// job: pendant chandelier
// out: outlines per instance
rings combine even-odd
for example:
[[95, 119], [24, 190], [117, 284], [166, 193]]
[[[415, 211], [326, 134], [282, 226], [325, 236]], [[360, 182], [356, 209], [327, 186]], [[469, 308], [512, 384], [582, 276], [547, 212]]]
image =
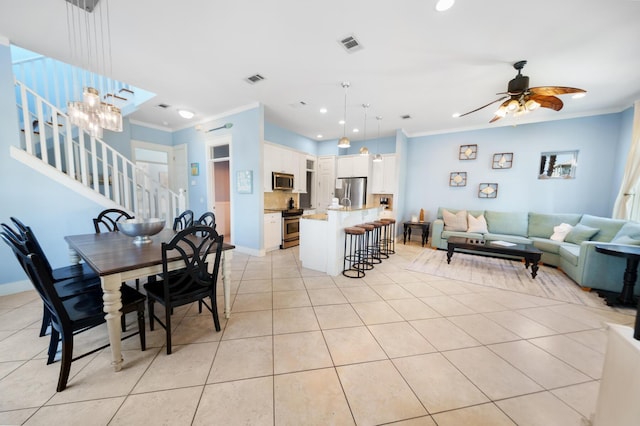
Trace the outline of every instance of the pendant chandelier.
[[376, 116], [376, 119], [378, 123], [378, 139], [376, 143], [376, 149], [377, 153], [375, 155], [373, 159], [373, 162], [380, 162], [382, 161], [382, 157], [380, 153], [379, 154], [379, 149], [380, 129], [380, 121], [382, 120], [382, 116]]
[[348, 137], [346, 137], [346, 127], [347, 95], [347, 90], [350, 86], [350, 82], [342, 82], [342, 86], [345, 90], [344, 104], [343, 127], [343, 137], [340, 138], [338, 142], [338, 148], [350, 148], [350, 141]]
[[[362, 106], [364, 110], [364, 125], [363, 132], [364, 132], [363, 137], [363, 141], [366, 145], [366, 133], [367, 113], [367, 109], [369, 108], [370, 104], [362, 104]], [[360, 149], [359, 151], [360, 155], [364, 156], [369, 155], [369, 149], [365, 146], [363, 145]]]
[[[102, 89], [106, 91], [108, 86], [113, 84], [111, 79], [102, 77], [111, 73], [111, 54], [110, 25], [108, 5], [108, 0], [103, 0], [97, 12], [95, 8], [99, 0], [66, 0], [68, 35], [73, 62], [79, 62], [81, 66], [89, 72], [82, 72], [82, 100], [67, 102], [67, 112], [71, 123], [87, 131], [93, 137], [102, 138], [104, 129], [117, 132], [122, 132], [122, 117], [121, 110], [114, 105], [103, 101], [97, 88], [102, 83]], [[78, 98], [78, 84], [76, 80], [77, 70], [74, 74], [74, 93]]]

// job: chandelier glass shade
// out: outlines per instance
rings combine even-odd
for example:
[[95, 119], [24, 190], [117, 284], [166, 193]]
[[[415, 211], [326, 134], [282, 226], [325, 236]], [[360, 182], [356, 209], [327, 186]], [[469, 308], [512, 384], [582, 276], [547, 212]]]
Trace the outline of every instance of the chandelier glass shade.
[[529, 112], [535, 110], [540, 107], [540, 103], [526, 96], [520, 96], [519, 98], [511, 99], [510, 101], [503, 103], [500, 107], [495, 113], [496, 116], [503, 118], [508, 114], [512, 114], [516, 117], [520, 116]]
[[[87, 69], [101, 70], [103, 74], [107, 74], [107, 68], [111, 67], [110, 60], [111, 45], [109, 36], [110, 32], [107, 0], [103, 0], [98, 13], [94, 8], [99, 0], [91, 3], [86, 0], [67, 0], [67, 18], [70, 48], [74, 57], [86, 54], [86, 58], [78, 58]], [[67, 113], [71, 123], [87, 131], [93, 137], [102, 138], [104, 129], [120, 133], [123, 129], [121, 109], [110, 103], [103, 101], [99, 91], [95, 87], [99, 81], [110, 80], [101, 78], [94, 73], [91, 73], [92, 78], [85, 77], [81, 100], [67, 102]], [[106, 18], [102, 11], [106, 8]], [[105, 99], [110, 95], [105, 95]]]

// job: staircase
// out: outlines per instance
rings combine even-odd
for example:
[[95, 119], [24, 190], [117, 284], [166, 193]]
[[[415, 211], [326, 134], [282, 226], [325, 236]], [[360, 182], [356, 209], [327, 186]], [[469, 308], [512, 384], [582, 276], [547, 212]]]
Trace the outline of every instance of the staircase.
[[[19, 74], [14, 64], [15, 87], [19, 119], [22, 130], [21, 147], [11, 146], [12, 157], [105, 207], [123, 209], [139, 217], [160, 217], [172, 224], [172, 219], [185, 209], [186, 203], [184, 193], [177, 194], [154, 179], [102, 140], [91, 136], [82, 129], [72, 124], [66, 113], [66, 99], [70, 98], [60, 87], [69, 87], [56, 81], [54, 90], [44, 90], [54, 97], [55, 104], [44, 98], [18, 78]], [[135, 89], [122, 86], [114, 93], [108, 94], [106, 101], [122, 108], [123, 114], [132, 105], [118, 105], [117, 101], [128, 101], [127, 95], [131, 98]], [[58, 70], [47, 70], [44, 74], [59, 74]], [[38, 80], [48, 80], [38, 71]], [[16, 66], [24, 68], [22, 63]]]

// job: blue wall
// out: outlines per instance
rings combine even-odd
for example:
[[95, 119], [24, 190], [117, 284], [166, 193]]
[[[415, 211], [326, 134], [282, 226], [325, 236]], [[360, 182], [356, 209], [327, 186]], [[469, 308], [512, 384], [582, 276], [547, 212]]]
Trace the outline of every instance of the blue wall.
[[[483, 209], [553, 212], [579, 212], [605, 216], [610, 215], [625, 164], [632, 131], [633, 107], [620, 113], [568, 120], [412, 138], [399, 131], [394, 136], [367, 140], [366, 145], [372, 153], [398, 153], [400, 197], [397, 204], [398, 220], [405, 220], [425, 207], [432, 219], [438, 206]], [[91, 221], [102, 208], [14, 160], [9, 156], [9, 146], [21, 144], [14, 96], [10, 49], [0, 40], [0, 172], [1, 222], [8, 222], [10, 216], [15, 216], [32, 226], [55, 268], [68, 263], [67, 246], [63, 239], [64, 235], [94, 232]], [[216, 132], [216, 136], [228, 133], [231, 137], [232, 231], [235, 245], [257, 252], [261, 247], [263, 238], [262, 141], [266, 140], [318, 155], [338, 155], [337, 140], [316, 142], [264, 121], [264, 107], [260, 106], [210, 122], [206, 126], [217, 127], [232, 121], [233, 128]], [[189, 205], [195, 212], [205, 211], [206, 207], [200, 200], [207, 198], [205, 134], [190, 128], [172, 133], [135, 124], [125, 120], [124, 133], [106, 133], [107, 142], [130, 159], [132, 139], [167, 145], [188, 144], [188, 162], [198, 162], [201, 166], [201, 176], [191, 177], [197, 184], [189, 187]], [[540, 151], [580, 150], [576, 180], [537, 180], [537, 173]], [[11, 252], [4, 244], [0, 244], [0, 285], [26, 279]], [[235, 191], [237, 173], [240, 169], [253, 171], [253, 194], [239, 194]], [[499, 152], [514, 152], [513, 169], [491, 170], [492, 155]], [[499, 182], [498, 198], [490, 200], [477, 198], [477, 187], [480, 182]], [[458, 151], [461, 144], [478, 144], [478, 160], [458, 161]], [[449, 172], [467, 171], [469, 184], [461, 189], [448, 187]], [[357, 154], [363, 141], [352, 141], [352, 148], [341, 150], [340, 155]]]
[[[541, 123], [412, 138], [408, 144], [407, 181], [404, 193], [407, 207], [405, 220], [423, 208], [429, 212], [429, 218], [434, 218], [439, 206], [455, 208], [500, 210], [507, 211], [577, 212], [610, 217], [612, 210], [612, 188], [617, 188], [621, 179], [610, 172], [619, 168], [621, 128], [621, 116], [626, 116], [626, 112], [621, 113]], [[564, 180], [541, 180], [537, 179], [540, 153], [544, 151], [560, 151], [579, 150], [576, 178]], [[491, 169], [493, 153], [512, 152], [514, 156], [512, 169]], [[499, 183], [497, 199], [479, 199], [477, 195], [479, 183]], [[458, 160], [459, 145], [478, 144], [477, 160]], [[467, 185], [463, 187], [448, 187], [450, 172], [467, 171]]]

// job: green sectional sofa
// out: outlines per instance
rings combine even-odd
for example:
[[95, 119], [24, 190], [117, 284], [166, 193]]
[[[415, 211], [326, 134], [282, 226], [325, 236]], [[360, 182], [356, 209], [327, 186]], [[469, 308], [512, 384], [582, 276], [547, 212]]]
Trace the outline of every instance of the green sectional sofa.
[[[485, 230], [462, 230], [461, 224], [446, 227], [443, 217], [443, 209], [447, 210], [448, 223], [452, 225], [451, 214], [458, 214], [458, 220], [464, 215], [460, 210], [440, 207], [431, 227], [432, 232], [431, 241], [432, 248], [447, 249], [447, 240], [451, 235], [490, 241], [499, 240], [524, 244], [532, 244], [542, 251], [542, 262], [559, 268], [583, 288], [590, 288], [617, 292], [621, 292], [626, 264], [625, 259], [596, 252], [595, 248], [596, 244], [619, 244], [640, 245], [640, 223], [582, 214], [549, 214], [530, 212], [503, 212], [487, 210], [470, 210], [466, 212], [476, 218], [483, 216], [487, 225]], [[571, 225], [572, 229], [563, 241], [551, 240], [555, 228], [563, 223]], [[640, 295], [640, 282], [635, 288], [635, 294]]]

